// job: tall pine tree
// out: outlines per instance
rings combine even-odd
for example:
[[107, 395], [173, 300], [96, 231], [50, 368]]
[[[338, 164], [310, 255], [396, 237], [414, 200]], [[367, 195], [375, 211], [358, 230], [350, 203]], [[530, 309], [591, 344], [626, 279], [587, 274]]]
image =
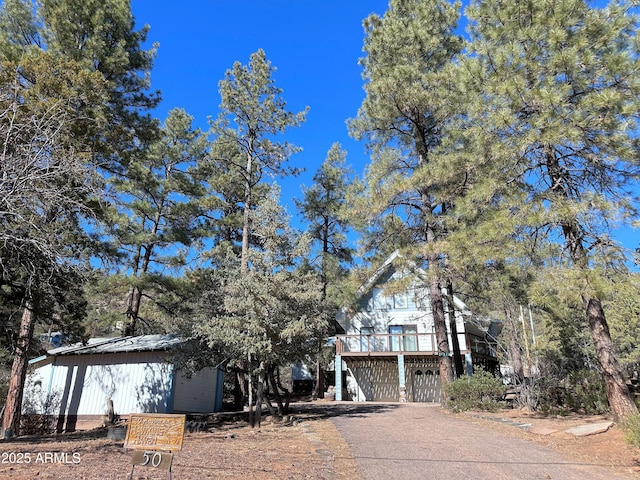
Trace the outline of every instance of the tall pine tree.
[[152, 323], [139, 316], [144, 292], [151, 299], [150, 290], [162, 290], [165, 283], [174, 280], [165, 272], [173, 270], [182, 273], [190, 255], [189, 250], [202, 234], [199, 219], [201, 211], [200, 198], [205, 192], [198, 180], [196, 165], [205, 155], [205, 139], [198, 130], [192, 128], [192, 118], [181, 109], [173, 109], [161, 128], [161, 138], [150, 146], [146, 154], [130, 161], [124, 177], [114, 177], [111, 182], [117, 194], [117, 206], [109, 220], [111, 235], [124, 258], [123, 262], [126, 268], [125, 282], [129, 284], [126, 302], [126, 319], [122, 334], [126, 336], [134, 335], [139, 321], [144, 321], [147, 334], [153, 329]]
[[[347, 274], [346, 265], [352, 263], [353, 251], [348, 245], [346, 236], [348, 224], [344, 216], [349, 178], [351, 171], [346, 165], [346, 151], [342, 150], [340, 144], [336, 142], [331, 147], [324, 162], [313, 177], [314, 183], [310, 188], [303, 188], [305, 199], [296, 202], [303, 218], [311, 223], [309, 231], [315, 243], [320, 246], [316, 253], [311, 253], [314, 259], [310, 263], [320, 274], [322, 285], [322, 300], [327, 301], [337, 315], [338, 310], [344, 303], [339, 292]], [[319, 340], [316, 362], [316, 381], [314, 396], [322, 398], [324, 385], [323, 354], [325, 340], [323, 335]], [[325, 335], [336, 334], [327, 329]]]
[[422, 258], [429, 273], [429, 290], [440, 362], [440, 372], [443, 384], [453, 380], [453, 365], [448, 343], [442, 291], [446, 284], [443, 271], [446, 256], [439, 244], [446, 234], [440, 217], [447, 214], [449, 205], [442, 201], [443, 186], [426, 174], [441, 145], [442, 133], [449, 119], [450, 108], [446, 100], [448, 78], [444, 71], [462, 47], [463, 41], [455, 32], [460, 5], [443, 0], [391, 0], [387, 11], [383, 17], [373, 14], [364, 21], [365, 36], [363, 64], [366, 95], [357, 118], [350, 123], [351, 133], [357, 138], [366, 138], [372, 157], [359, 198], [354, 204], [354, 217], [364, 218], [368, 234], [368, 248], [388, 252], [401, 248], [406, 251], [406, 258]]
[[[585, 315], [596, 350], [612, 411], [619, 418], [637, 411], [626, 385], [611, 338], [603, 306], [599, 275], [620, 257], [608, 235], [612, 222], [632, 212], [629, 196], [629, 183], [639, 173], [631, 161], [638, 158], [636, 123], [640, 105], [639, 96], [637, 21], [626, 2], [613, 2], [605, 8], [592, 8], [583, 0], [508, 1], [475, 1], [467, 11], [471, 21], [471, 59], [467, 64], [469, 90], [477, 92], [475, 100], [469, 100], [473, 134], [483, 139], [484, 151], [476, 151], [479, 159], [494, 167], [487, 171], [485, 183], [476, 185], [477, 202], [500, 207], [492, 211], [518, 228], [527, 230], [532, 237], [563, 243], [567, 278], [580, 291]], [[519, 195], [490, 194], [491, 190], [500, 191], [506, 184]]]
[[[259, 200], [255, 195], [261, 191], [263, 175], [279, 176], [297, 174], [299, 170], [288, 166], [287, 161], [299, 149], [285, 141], [278, 141], [277, 137], [285, 132], [288, 128], [300, 125], [305, 119], [306, 111], [295, 113], [288, 110], [281, 89], [277, 87], [272, 76], [275, 69], [268, 60], [264, 51], [260, 49], [251, 55], [247, 66], [238, 61], [225, 73], [225, 77], [219, 83], [219, 91], [221, 99], [219, 116], [211, 124], [210, 132], [215, 148], [211, 153], [226, 155], [216, 161], [220, 165], [225, 165], [227, 170], [238, 173], [231, 178], [241, 181], [242, 234], [240, 250], [240, 275], [246, 275], [249, 271], [249, 252], [252, 236], [251, 213]], [[253, 390], [250, 376], [248, 395], [250, 404], [253, 403], [252, 394]], [[238, 384], [244, 386], [244, 381], [239, 377]], [[247, 360], [249, 366], [252, 361], [250, 355]], [[252, 420], [253, 410], [249, 412]]]

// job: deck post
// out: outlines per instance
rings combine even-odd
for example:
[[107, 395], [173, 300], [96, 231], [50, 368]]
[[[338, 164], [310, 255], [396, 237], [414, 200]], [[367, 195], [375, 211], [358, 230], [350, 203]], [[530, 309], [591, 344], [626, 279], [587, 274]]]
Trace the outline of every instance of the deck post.
[[398, 361], [398, 366], [399, 388], [399, 403], [407, 403], [407, 397], [405, 379], [405, 372], [404, 355], [400, 353], [397, 357]]
[[470, 353], [466, 353], [465, 356], [465, 367], [467, 376], [469, 376], [473, 375], [474, 371], [473, 365], [472, 354]]
[[342, 401], [342, 359], [341, 355], [336, 355], [335, 358], [335, 401]]

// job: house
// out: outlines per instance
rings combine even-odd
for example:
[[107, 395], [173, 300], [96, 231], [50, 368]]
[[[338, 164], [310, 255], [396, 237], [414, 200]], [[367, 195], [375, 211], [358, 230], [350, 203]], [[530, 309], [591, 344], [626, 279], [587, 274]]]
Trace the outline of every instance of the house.
[[314, 379], [307, 365], [301, 361], [297, 361], [292, 364], [291, 369], [291, 377], [293, 394], [312, 394], [314, 383]]
[[[343, 311], [337, 319], [346, 333], [336, 336], [335, 378], [336, 386], [336, 400], [402, 402], [441, 402], [441, 387], [438, 352], [428, 288], [424, 280], [427, 276], [426, 272], [410, 263], [402, 262], [399, 253], [395, 251], [357, 292], [357, 307], [355, 312]], [[497, 322], [483, 321], [475, 316], [460, 299], [454, 296], [449, 301], [443, 289], [445, 314], [449, 340], [449, 350], [453, 356], [458, 375], [472, 374], [474, 366], [480, 365], [491, 370], [497, 369], [496, 346]]]
[[220, 410], [222, 405], [223, 370], [218, 368], [206, 368], [189, 377], [175, 366], [170, 354], [186, 340], [174, 335], [144, 335], [103, 339], [92, 339], [86, 345], [78, 344], [49, 350], [46, 355], [30, 361], [29, 389], [25, 389], [24, 403], [32, 406], [46, 401], [50, 407], [48, 413], [58, 416], [57, 431], [74, 431], [78, 422], [89, 422], [94, 424], [106, 416], [108, 398], [112, 403], [115, 414], [125, 416], [134, 413], [211, 413]]

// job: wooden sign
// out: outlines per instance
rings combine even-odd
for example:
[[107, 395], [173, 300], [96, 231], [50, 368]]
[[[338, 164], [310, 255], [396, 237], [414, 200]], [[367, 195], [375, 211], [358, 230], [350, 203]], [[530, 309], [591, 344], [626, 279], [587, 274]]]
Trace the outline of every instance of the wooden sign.
[[185, 415], [163, 414], [130, 414], [124, 447], [142, 450], [161, 450], [172, 451], [181, 450], [182, 446], [186, 416]]
[[171, 469], [173, 454], [168, 452], [154, 451], [134, 450], [132, 457], [132, 466], [141, 466], [154, 468], [165, 471], [170, 471]]

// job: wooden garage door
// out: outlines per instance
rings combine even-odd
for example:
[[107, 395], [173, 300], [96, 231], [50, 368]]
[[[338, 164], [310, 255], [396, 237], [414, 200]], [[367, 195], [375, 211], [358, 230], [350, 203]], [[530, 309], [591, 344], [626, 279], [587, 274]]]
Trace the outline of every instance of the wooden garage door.
[[429, 368], [414, 368], [412, 371], [413, 402], [439, 403], [441, 400], [441, 382], [439, 372], [437, 369]]

